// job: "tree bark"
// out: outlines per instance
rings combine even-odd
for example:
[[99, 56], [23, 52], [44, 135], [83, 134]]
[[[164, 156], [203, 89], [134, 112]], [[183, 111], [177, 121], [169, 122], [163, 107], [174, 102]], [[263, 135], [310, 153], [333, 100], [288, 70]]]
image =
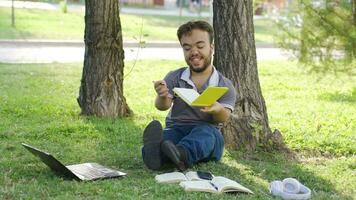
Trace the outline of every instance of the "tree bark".
[[11, 23], [12, 27], [15, 27], [15, 11], [14, 4], [14, 0], [12, 0], [11, 15]]
[[[353, 22], [353, 26], [356, 27], [356, 0], [352, 0], [351, 5], [352, 3]], [[356, 57], [356, 42], [354, 39], [353, 44], [353, 56], [352, 56], [354, 60]]]
[[262, 147], [266, 149], [278, 148], [283, 146], [283, 142], [282, 137], [278, 130], [272, 132], [268, 123], [268, 117], [265, 102], [261, 90], [258, 75], [254, 34], [252, 1], [248, 0], [240, 0], [236, 1], [226, 0], [215, 0], [213, 3], [213, 13], [214, 11], [213, 23], [215, 34], [215, 52], [214, 65], [221, 73], [232, 81], [237, 92], [237, 102], [231, 118], [223, 127], [223, 132], [225, 139], [226, 146], [229, 148], [253, 151], [258, 147]]
[[81, 113], [85, 115], [90, 115], [110, 117], [121, 117], [129, 115], [131, 112], [126, 102], [123, 92], [124, 53], [123, 47], [121, 26], [119, 14], [119, 6], [117, 0], [85, 0], [86, 9], [85, 14], [85, 49], [84, 64], [78, 102], [81, 109]]

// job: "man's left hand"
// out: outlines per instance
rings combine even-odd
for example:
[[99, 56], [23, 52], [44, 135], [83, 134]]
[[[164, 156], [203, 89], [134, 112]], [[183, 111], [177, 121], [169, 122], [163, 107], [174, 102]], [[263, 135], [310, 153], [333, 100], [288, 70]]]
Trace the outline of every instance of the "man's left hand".
[[202, 108], [203, 109], [199, 109], [203, 112], [212, 114], [216, 114], [224, 110], [224, 108], [220, 103], [216, 102], [211, 106]]

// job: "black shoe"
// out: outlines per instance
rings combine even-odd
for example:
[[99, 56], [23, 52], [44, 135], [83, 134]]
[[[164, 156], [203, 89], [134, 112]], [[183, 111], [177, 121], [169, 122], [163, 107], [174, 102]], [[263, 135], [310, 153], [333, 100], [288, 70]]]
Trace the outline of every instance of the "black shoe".
[[161, 168], [162, 166], [161, 152], [160, 147], [162, 139], [162, 135], [163, 131], [162, 126], [159, 121], [155, 120], [154, 120], [148, 124], [144, 131], [143, 136], [143, 145], [144, 143], [143, 152], [143, 160], [145, 164], [149, 169], [153, 170], [157, 170]]
[[163, 142], [162, 141], [161, 148], [162, 152], [173, 162], [180, 171], [184, 171], [188, 168], [187, 161], [187, 154], [185, 149], [182, 148], [184, 147], [178, 147], [168, 140], [167, 140]]

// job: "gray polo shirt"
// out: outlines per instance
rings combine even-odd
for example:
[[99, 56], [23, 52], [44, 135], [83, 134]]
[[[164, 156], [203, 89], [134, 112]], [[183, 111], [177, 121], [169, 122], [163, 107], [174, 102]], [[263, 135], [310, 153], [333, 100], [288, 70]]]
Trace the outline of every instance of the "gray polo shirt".
[[225, 107], [233, 111], [235, 105], [236, 99], [236, 92], [234, 87], [231, 81], [225, 77], [213, 67], [213, 72], [207, 82], [198, 91], [190, 77], [190, 71], [189, 67], [184, 67], [179, 69], [169, 72], [164, 79], [166, 83], [169, 90], [169, 96], [173, 101], [173, 105], [170, 110], [166, 118], [166, 128], [175, 125], [191, 125], [203, 123], [209, 123], [214, 125], [218, 125], [213, 119], [212, 114], [205, 113], [200, 111], [201, 107], [192, 107], [186, 104], [183, 100], [178, 97], [174, 96], [173, 88], [177, 87], [182, 88], [188, 88], [197, 90], [197, 92], [201, 94], [208, 86], [213, 86], [228, 87], [229, 90], [217, 101]]

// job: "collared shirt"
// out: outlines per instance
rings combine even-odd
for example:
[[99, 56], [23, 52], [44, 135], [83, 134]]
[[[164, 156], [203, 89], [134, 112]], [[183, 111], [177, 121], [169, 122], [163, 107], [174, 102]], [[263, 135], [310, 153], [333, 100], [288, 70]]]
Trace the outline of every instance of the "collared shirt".
[[236, 99], [236, 92], [234, 87], [231, 81], [225, 77], [213, 67], [213, 71], [207, 82], [198, 90], [194, 84], [191, 79], [191, 75], [189, 67], [184, 67], [179, 69], [169, 72], [164, 79], [166, 83], [169, 90], [169, 96], [173, 101], [173, 105], [170, 110], [166, 118], [166, 126], [181, 125], [187, 124], [191, 125], [203, 123], [207, 123], [215, 125], [219, 125], [213, 120], [213, 115], [200, 111], [201, 107], [192, 107], [187, 104], [181, 99], [175, 96], [173, 90], [174, 87], [194, 89], [200, 94], [209, 86], [229, 87], [227, 88], [229, 89], [218, 101], [221, 105], [233, 111], [235, 105]]

